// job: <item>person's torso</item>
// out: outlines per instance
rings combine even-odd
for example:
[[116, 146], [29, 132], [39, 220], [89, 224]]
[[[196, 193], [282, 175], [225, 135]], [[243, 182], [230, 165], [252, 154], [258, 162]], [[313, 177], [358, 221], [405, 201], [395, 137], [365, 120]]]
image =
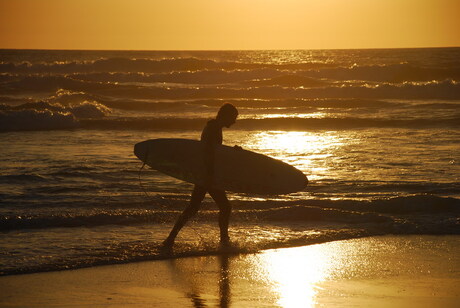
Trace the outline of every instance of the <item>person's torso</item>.
[[217, 120], [213, 119], [208, 121], [202, 132], [201, 137], [201, 141], [211, 144], [222, 144], [223, 139], [222, 134], [222, 128], [218, 125], [217, 124]]

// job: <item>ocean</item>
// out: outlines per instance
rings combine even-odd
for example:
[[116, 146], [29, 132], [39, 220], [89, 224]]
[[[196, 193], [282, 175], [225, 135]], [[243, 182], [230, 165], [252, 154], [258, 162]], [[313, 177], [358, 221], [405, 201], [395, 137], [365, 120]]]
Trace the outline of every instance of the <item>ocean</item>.
[[229, 236], [239, 252], [255, 252], [269, 248], [287, 247], [369, 236], [392, 234], [416, 234], [447, 235], [460, 233], [460, 48], [409, 49], [242, 51], [112, 51], [0, 50], [0, 249], [0, 275], [6, 275], [86, 267], [98, 265], [213, 254], [218, 251], [217, 205], [207, 196], [200, 212], [179, 234], [173, 255], [165, 254], [158, 248], [188, 202], [193, 186], [144, 167], [133, 153], [134, 143], [155, 138], [178, 138], [199, 139], [202, 128], [224, 102], [233, 103], [241, 113], [235, 125], [224, 131], [224, 144], [235, 145], [285, 161], [306, 173], [310, 182], [306, 190], [288, 195], [268, 196], [228, 193], [233, 209]]

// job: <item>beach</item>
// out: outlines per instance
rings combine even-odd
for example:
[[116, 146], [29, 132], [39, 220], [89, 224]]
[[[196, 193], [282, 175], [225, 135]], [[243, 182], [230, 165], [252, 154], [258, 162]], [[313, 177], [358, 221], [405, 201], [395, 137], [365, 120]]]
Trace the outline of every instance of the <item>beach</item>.
[[145, 307], [457, 307], [460, 299], [459, 283], [460, 245], [460, 236], [394, 236], [389, 235], [331, 242], [307, 246], [267, 250], [252, 254], [225, 255], [193, 257], [94, 267], [82, 269], [0, 277], [0, 306], [5, 307], [100, 307], [105, 306], [122, 307], [126, 306]]

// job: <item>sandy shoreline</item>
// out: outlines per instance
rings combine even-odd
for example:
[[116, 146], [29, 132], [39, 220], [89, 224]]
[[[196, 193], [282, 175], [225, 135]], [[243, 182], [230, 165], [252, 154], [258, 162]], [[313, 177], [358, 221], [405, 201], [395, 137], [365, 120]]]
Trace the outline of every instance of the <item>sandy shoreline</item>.
[[230, 256], [208, 256], [104, 266], [74, 270], [0, 277], [0, 307], [99, 307], [103, 306], [170, 307], [393, 307], [457, 307], [460, 302], [460, 236], [432, 236], [414, 235], [410, 236], [382, 236], [339, 241], [300, 247], [269, 250], [254, 254]]

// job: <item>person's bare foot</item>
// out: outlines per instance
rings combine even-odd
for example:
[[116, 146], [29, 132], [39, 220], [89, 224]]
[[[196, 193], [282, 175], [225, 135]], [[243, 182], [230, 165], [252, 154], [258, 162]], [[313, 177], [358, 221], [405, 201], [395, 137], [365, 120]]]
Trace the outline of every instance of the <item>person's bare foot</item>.
[[164, 249], [172, 249], [172, 248], [174, 244], [174, 239], [167, 238], [165, 241], [164, 240], [161, 247]]
[[220, 241], [220, 247], [223, 248], [227, 248], [232, 247], [231, 243], [229, 238], [222, 238]]

